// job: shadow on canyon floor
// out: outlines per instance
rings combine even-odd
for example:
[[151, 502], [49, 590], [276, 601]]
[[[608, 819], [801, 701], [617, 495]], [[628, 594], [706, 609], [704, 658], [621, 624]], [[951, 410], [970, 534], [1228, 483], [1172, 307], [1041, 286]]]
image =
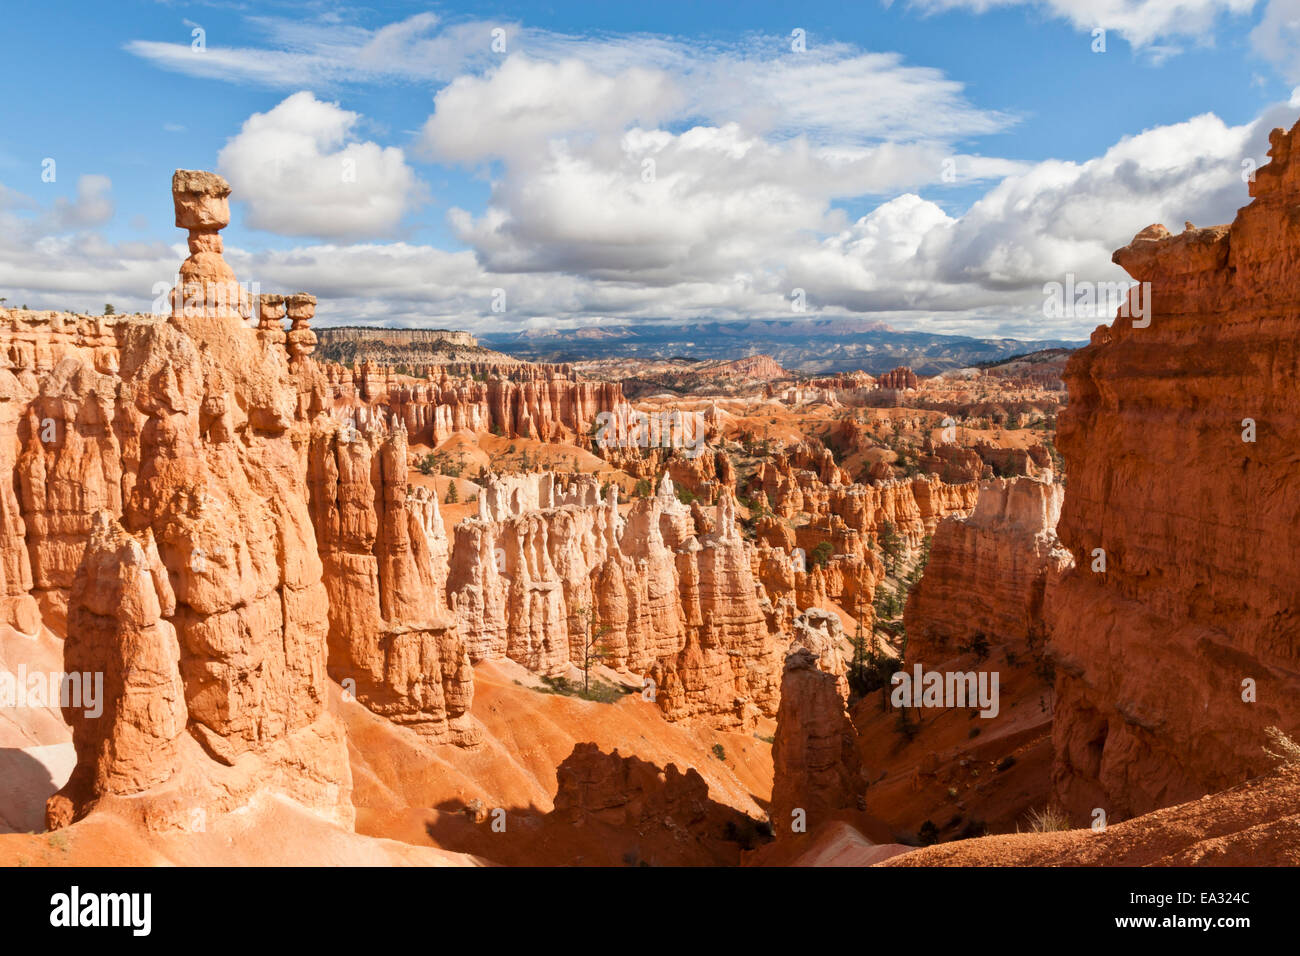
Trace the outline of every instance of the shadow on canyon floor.
[[39, 832], [45, 829], [45, 802], [59, 787], [46, 766], [24, 750], [15, 748], [0, 749], [0, 833], [18, 833]]
[[580, 743], [556, 771], [561, 784], [554, 811], [543, 813], [537, 807], [493, 808], [480, 801], [443, 801], [424, 822], [425, 833], [432, 844], [446, 850], [472, 854], [504, 865], [572, 865], [627, 866], [738, 865], [743, 853], [768, 844], [772, 838], [770, 825], [709, 798], [707, 784], [695, 770], [679, 771], [673, 763], [662, 768], [638, 757], [602, 752], [595, 744]]

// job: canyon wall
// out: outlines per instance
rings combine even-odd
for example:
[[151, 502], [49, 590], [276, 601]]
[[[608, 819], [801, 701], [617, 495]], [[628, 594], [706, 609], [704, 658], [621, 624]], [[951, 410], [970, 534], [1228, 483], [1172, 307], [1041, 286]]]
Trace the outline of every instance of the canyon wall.
[[377, 327], [336, 326], [318, 329], [318, 335], [321, 348], [326, 351], [335, 344], [346, 342], [364, 346], [376, 343], [394, 346], [424, 345], [443, 343], [460, 346], [478, 346], [477, 340], [470, 332], [438, 329], [409, 329]]
[[981, 638], [1012, 648], [1014, 653], [1043, 652], [1046, 636], [1043, 620], [1043, 603], [1049, 575], [1067, 568], [1072, 558], [1058, 543], [1055, 531], [1064, 492], [1063, 486], [1027, 478], [995, 479], [981, 484], [975, 508], [970, 517], [950, 516], [937, 524], [924, 574], [908, 596], [904, 619], [908, 637], [907, 662], [935, 665]]
[[[970, 510], [974, 493], [930, 480], [854, 486], [826, 450], [796, 449], [757, 480], [774, 491], [779, 514], [810, 514], [815, 521], [788, 532], [772, 523], [755, 543], [738, 526], [732, 459], [713, 450], [697, 459], [666, 458], [658, 492], [625, 505], [593, 475], [536, 474], [485, 478], [476, 515], [447, 530], [434, 494], [408, 485], [409, 442], [443, 440], [458, 430], [585, 441], [602, 411], [626, 423], [630, 408], [617, 385], [577, 380], [565, 366], [446, 366], [424, 382], [366, 362], [354, 372], [315, 361], [314, 298], [306, 294], [249, 296], [221, 255], [229, 186], [214, 174], [178, 170], [173, 186], [177, 225], [187, 230], [189, 250], [167, 315], [87, 317], [0, 309], [0, 459], [14, 479], [0, 484], [0, 614], [28, 633], [45, 623], [64, 636], [68, 667], [104, 673], [108, 698], [103, 719], [66, 707], [78, 760], [71, 780], [48, 804], [50, 826], [63, 826], [106, 801], [161, 829], [185, 826], [195, 811], [233, 811], [258, 791], [276, 791], [347, 827], [352, 821], [346, 741], [331, 705], [336, 692], [437, 742], [475, 745], [472, 662], [506, 657], [545, 677], [571, 675], [591, 636], [599, 639], [600, 663], [638, 678], [667, 718], [743, 730], [777, 714], [786, 657], [801, 646], [817, 655], [815, 668], [838, 698], [845, 694], [844, 634], [830, 601], [868, 607], [884, 570], [868, 545], [887, 520], [915, 544], [945, 516]], [[838, 553], [823, 567], [796, 567], [790, 552], [830, 540]], [[678, 501], [672, 473], [708, 492], [710, 506]]]
[[472, 675], [468, 654], [445, 596], [448, 543], [434, 494], [407, 486], [406, 432], [400, 426], [387, 433], [319, 427], [311, 437], [308, 470], [312, 516], [329, 600], [329, 673], [368, 708], [396, 722], [410, 725], [435, 739], [470, 744], [477, 736], [468, 716], [472, 695]]
[[326, 366], [335, 413], [358, 427], [395, 418], [407, 429], [409, 441], [437, 445], [458, 431], [493, 433], [509, 438], [586, 442], [601, 412], [629, 414], [630, 408], [618, 383], [576, 380], [566, 366], [433, 366], [418, 370], [428, 374], [428, 380], [396, 374], [392, 367], [364, 361], [354, 371], [339, 365]]
[[119, 515], [122, 509], [123, 467], [121, 442], [111, 426], [119, 361], [119, 338], [128, 320], [117, 316], [90, 317], [0, 309], [0, 329], [5, 345], [0, 357], [0, 464], [13, 479], [0, 486], [0, 535], [4, 545], [0, 568], [4, 605], [10, 623], [29, 633], [38, 628], [40, 615], [60, 633], [66, 625], [69, 594], [94, 512], [102, 508]]
[[1054, 781], [1059, 799], [1081, 822], [1099, 807], [1113, 820], [1227, 788], [1268, 769], [1263, 729], [1273, 724], [1293, 733], [1300, 724], [1300, 625], [1293, 597], [1300, 560], [1295, 450], [1300, 441], [1296, 383], [1300, 375], [1296, 277], [1300, 254], [1300, 164], [1295, 131], [1271, 133], [1271, 163], [1260, 168], [1249, 188], [1253, 200], [1230, 225], [1172, 233], [1151, 225], [1113, 257], [1135, 279], [1150, 284], [1142, 320], [1121, 312], [1110, 327], [1099, 327], [1068, 363], [1069, 404], [1060, 417], [1059, 445], [1070, 475], [1057, 533], [1077, 562], [1046, 598], [1058, 667]]

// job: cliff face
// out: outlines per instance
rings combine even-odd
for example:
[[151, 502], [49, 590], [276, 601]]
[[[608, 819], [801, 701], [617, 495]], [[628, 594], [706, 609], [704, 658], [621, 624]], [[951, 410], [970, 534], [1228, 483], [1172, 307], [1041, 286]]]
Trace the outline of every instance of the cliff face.
[[375, 327], [335, 327], [319, 329], [319, 340], [322, 360], [357, 365], [368, 362], [378, 362], [409, 368], [422, 365], [441, 366], [469, 362], [489, 362], [499, 365], [518, 364], [518, 360], [480, 345], [472, 334], [462, 331], [427, 329], [402, 329]]
[[396, 375], [391, 367], [365, 362], [354, 372], [340, 366], [327, 366], [334, 408], [360, 428], [372, 420], [396, 417], [407, 430], [410, 440], [437, 445], [458, 431], [495, 432], [506, 437], [549, 440], [563, 437], [585, 441], [601, 412], [625, 412], [629, 408], [618, 383], [575, 380], [563, 367], [509, 366], [494, 365], [434, 367], [418, 370], [429, 374], [427, 382]]
[[934, 665], [971, 644], [978, 635], [1012, 648], [1017, 653], [1043, 649], [1046, 635], [1043, 623], [1043, 602], [1049, 574], [1063, 570], [1071, 561], [1069, 553], [1059, 546], [1055, 531], [1064, 491], [1062, 486], [1020, 478], [994, 480], [981, 484], [975, 510], [969, 517], [950, 516], [937, 525], [924, 575], [910, 593], [905, 611], [909, 661]]
[[60, 632], [65, 628], [69, 593], [94, 512], [101, 508], [120, 515], [122, 508], [124, 449], [113, 427], [119, 335], [125, 327], [117, 317], [76, 317], [63, 314], [8, 311], [2, 321], [7, 346], [0, 365], [0, 463], [15, 480], [0, 489], [0, 533], [6, 540], [2, 568], [12, 623], [29, 632], [37, 627], [33, 598], [49, 626]]
[[763, 380], [781, 379], [790, 377], [790, 373], [783, 368], [769, 355], [757, 354], [718, 365], [709, 370], [713, 377], [723, 380], [735, 379], [744, 380], [754, 379]]
[[472, 694], [472, 674], [467, 653], [445, 598], [447, 543], [435, 496], [408, 492], [405, 432], [400, 428], [386, 435], [325, 428], [312, 435], [309, 465], [312, 515], [329, 599], [329, 667], [331, 675], [371, 710], [439, 739], [469, 744], [475, 736], [468, 717]]
[[733, 498], [723, 495], [707, 532], [698, 528], [691, 509], [679, 502], [668, 479], [656, 495], [638, 501], [622, 516], [613, 495], [601, 500], [598, 479], [586, 475], [558, 477], [544, 474], [489, 479], [479, 498], [479, 514], [456, 525], [447, 588], [472, 660], [508, 657], [537, 672], [556, 676], [582, 660], [585, 634], [600, 631], [603, 664], [650, 676], [655, 701], [670, 719], [701, 717], [721, 726], [749, 726], [757, 716], [775, 714], [782, 638], [769, 630], [753, 571], [753, 548], [736, 529]]
[[1148, 323], [1120, 315], [1110, 327], [1100, 327], [1066, 367], [1070, 401], [1060, 420], [1059, 442], [1070, 476], [1058, 531], [1077, 564], [1048, 595], [1048, 615], [1059, 656], [1054, 781], [1065, 807], [1081, 815], [1103, 807], [1111, 817], [1132, 815], [1231, 786], [1266, 769], [1263, 728], [1300, 724], [1300, 624], [1293, 599], [1300, 554], [1294, 450], [1300, 437], [1295, 385], [1300, 372], [1295, 275], [1300, 253], [1300, 173], [1294, 130], [1272, 132], [1271, 163], [1261, 168], [1249, 191], [1254, 198], [1230, 225], [1171, 234], [1161, 226], [1150, 226], [1113, 257], [1137, 280], [1150, 284]]
[[352, 343], [363, 346], [373, 343], [391, 346], [406, 346], [445, 343], [451, 345], [472, 347], [479, 345], [476, 339], [470, 332], [435, 329], [405, 329], [374, 327], [358, 327], [343, 326], [319, 329], [318, 334], [321, 347], [324, 353], [337, 343]]

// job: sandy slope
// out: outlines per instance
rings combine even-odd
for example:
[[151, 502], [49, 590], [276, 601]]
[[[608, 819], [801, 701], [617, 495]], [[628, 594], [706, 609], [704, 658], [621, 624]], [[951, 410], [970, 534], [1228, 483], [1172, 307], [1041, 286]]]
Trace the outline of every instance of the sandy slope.
[[776, 844], [762, 849], [746, 858], [745, 865], [770, 866], [862, 866], [871, 865], [911, 851], [912, 847], [902, 844], [872, 841], [853, 825], [845, 821], [836, 821], [821, 828], [807, 839]]
[[1101, 832], [1085, 829], [1047, 834], [1002, 835], [924, 848], [890, 861], [890, 865], [1035, 865], [1187, 866], [1192, 865], [1241, 866], [1300, 865], [1300, 766], [1293, 766], [1234, 788], [1108, 826]]
[[162, 834], [145, 832], [110, 811], [97, 810], [82, 821], [54, 834], [0, 836], [0, 866], [151, 866], [168, 865], [191, 866], [475, 866], [486, 862], [465, 855], [352, 834], [308, 811], [296, 803], [277, 796], [260, 796], [243, 810], [214, 819], [204, 832], [175, 831]]
[[[358, 832], [484, 855], [500, 862], [564, 864], [593, 856], [593, 847], [584, 848], [584, 834], [574, 832], [568, 841], [552, 833], [530, 840], [503, 839], [482, 822], [475, 823], [463, 812], [471, 801], [480, 800], [486, 810], [506, 809], [508, 833], [537, 830], [552, 807], [558, 766], [579, 742], [594, 742], [603, 750], [638, 756], [662, 768], [669, 763], [697, 769], [709, 785], [710, 799], [758, 819], [764, 818], [772, 781], [771, 746], [753, 735], [666, 722], [656, 707], [633, 693], [610, 705], [535, 691], [536, 678], [510, 661], [477, 664], [473, 713], [485, 735], [482, 746], [468, 750], [449, 745], [431, 745], [414, 732], [392, 724], [353, 704], [344, 711], [351, 745]], [[722, 746], [726, 757], [721, 761], [712, 753], [715, 743]]]
[[967, 709], [912, 709], [922, 727], [911, 741], [898, 728], [897, 711], [881, 712], [879, 691], [862, 701], [851, 714], [859, 733], [859, 754], [872, 782], [865, 793], [868, 813], [893, 825], [899, 833], [915, 834], [925, 820], [932, 821], [945, 841], [964, 833], [1013, 832], [1030, 811], [1048, 803], [1051, 761], [1052, 690], [1025, 665], [1009, 666], [1002, 649], [996, 647], [984, 663], [967, 654], [933, 666], [940, 671], [998, 670], [1000, 677], [1000, 710], [996, 717], [984, 718]]
[[[111, 808], [102, 807], [80, 822], [57, 834], [25, 833], [42, 830], [44, 800], [63, 782], [73, 763], [67, 729], [53, 712], [19, 712], [0, 727], [13, 746], [4, 751], [33, 772], [7, 775], [0, 784], [10, 834], [0, 836], [0, 865], [477, 865], [488, 861], [463, 852], [479, 847], [498, 862], [575, 862], [609, 857], [608, 833], [555, 827], [531, 840], [507, 840], [464, 814], [465, 803], [478, 799], [488, 808], [504, 807], [510, 815], [513, 837], [537, 828], [552, 807], [558, 766], [578, 742], [593, 741], [607, 751], [635, 754], [662, 767], [671, 762], [697, 768], [709, 784], [711, 799], [761, 820], [771, 785], [770, 745], [750, 734], [729, 733], [666, 723], [655, 706], [633, 694], [614, 704], [599, 704], [532, 690], [537, 679], [509, 661], [477, 667], [474, 712], [484, 734], [483, 744], [473, 750], [430, 744], [416, 732], [390, 724], [355, 704], [343, 704], [351, 742], [358, 833], [349, 833], [280, 796], [263, 795], [241, 811], [210, 820], [202, 832], [148, 833]], [[26, 659], [29, 667], [58, 667], [58, 642], [52, 638], [39, 640], [9, 633], [1, 643], [7, 665]], [[725, 747], [725, 759], [715, 757], [714, 744]]]

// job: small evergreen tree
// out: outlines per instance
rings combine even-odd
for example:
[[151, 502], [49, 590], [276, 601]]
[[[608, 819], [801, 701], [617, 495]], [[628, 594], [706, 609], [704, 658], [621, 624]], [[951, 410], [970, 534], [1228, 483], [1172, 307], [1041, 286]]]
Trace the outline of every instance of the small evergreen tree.
[[902, 540], [898, 535], [893, 523], [886, 520], [881, 524], [878, 536], [881, 549], [886, 558], [886, 565], [891, 568], [900, 555], [902, 547]]
[[833, 546], [828, 542], [822, 541], [812, 551], [809, 558], [812, 565], [821, 568], [825, 568], [834, 552]]
[[589, 694], [589, 673], [591, 665], [605, 658], [608, 650], [603, 639], [610, 629], [606, 624], [593, 629], [592, 624], [593, 610], [588, 606], [581, 606], [574, 612], [580, 620], [581, 662], [584, 677], [583, 690], [584, 696]]
[[456, 484], [453, 480], [449, 486], [446, 496], [445, 501], [446, 504], [453, 504], [459, 502], [459, 496]]
[[862, 621], [862, 610], [860, 604], [857, 609], [855, 630], [853, 640], [853, 655], [850, 667], [850, 688], [860, 693], [864, 693], [865, 680], [868, 663], [867, 641]]

